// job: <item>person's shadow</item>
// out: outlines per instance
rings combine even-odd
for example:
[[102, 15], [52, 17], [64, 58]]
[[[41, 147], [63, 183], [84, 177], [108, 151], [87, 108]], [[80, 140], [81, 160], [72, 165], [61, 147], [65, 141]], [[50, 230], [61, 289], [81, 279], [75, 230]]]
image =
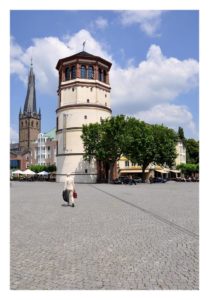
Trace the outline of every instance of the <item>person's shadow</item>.
[[67, 204], [62, 204], [61, 206], [66, 207], [70, 206]]

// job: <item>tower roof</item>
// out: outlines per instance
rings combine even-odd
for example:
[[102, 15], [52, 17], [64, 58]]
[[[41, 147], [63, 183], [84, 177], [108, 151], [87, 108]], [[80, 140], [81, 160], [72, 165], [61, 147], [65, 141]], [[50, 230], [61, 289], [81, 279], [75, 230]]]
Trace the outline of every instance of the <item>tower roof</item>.
[[64, 62], [78, 58], [78, 59], [81, 58], [81, 59], [84, 58], [88, 59], [86, 58], [92, 59], [99, 60], [105, 64], [110, 68], [112, 64], [112, 63], [98, 56], [96, 56], [85, 51], [81, 51], [81, 52], [75, 54], [71, 56], [70, 56], [60, 59], [59, 60], [56, 66], [56, 69], [59, 70], [60, 64], [62, 64]]
[[26, 97], [24, 107], [23, 113], [37, 113], [36, 106], [36, 99], [35, 82], [35, 76], [33, 72], [33, 68], [32, 63], [30, 69], [30, 70], [28, 78], [28, 85]]

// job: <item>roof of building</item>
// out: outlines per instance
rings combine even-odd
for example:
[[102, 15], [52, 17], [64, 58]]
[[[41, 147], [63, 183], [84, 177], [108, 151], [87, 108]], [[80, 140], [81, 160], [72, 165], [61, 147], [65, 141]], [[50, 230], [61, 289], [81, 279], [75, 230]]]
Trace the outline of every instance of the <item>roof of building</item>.
[[81, 51], [81, 52], [75, 54], [71, 56], [70, 56], [60, 59], [59, 60], [56, 66], [56, 69], [59, 69], [61, 63], [77, 58], [87, 58], [99, 60], [106, 64], [110, 67], [111, 67], [112, 63], [106, 60], [105, 59], [98, 56], [96, 56], [85, 51]]
[[29, 74], [28, 79], [28, 85], [26, 97], [24, 107], [23, 113], [37, 113], [36, 106], [36, 99], [35, 82], [35, 76], [33, 72], [33, 66], [31, 65]]
[[56, 139], [56, 128], [53, 128], [53, 129], [49, 131], [46, 133], [44, 133], [44, 136], [46, 136], [50, 138], [51, 139]]

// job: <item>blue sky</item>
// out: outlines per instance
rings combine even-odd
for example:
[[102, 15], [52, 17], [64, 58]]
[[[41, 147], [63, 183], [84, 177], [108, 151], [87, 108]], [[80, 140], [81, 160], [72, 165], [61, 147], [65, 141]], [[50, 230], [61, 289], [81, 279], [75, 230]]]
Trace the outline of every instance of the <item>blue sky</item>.
[[46, 132], [55, 127], [57, 98], [56, 91], [58, 82], [55, 67], [58, 59], [71, 55], [82, 50], [82, 42], [86, 40], [86, 51], [105, 58], [113, 63], [110, 75], [111, 91], [111, 99], [113, 115], [121, 113], [137, 117], [150, 123], [161, 123], [177, 130], [179, 126], [183, 127], [186, 137], [192, 137], [198, 140], [199, 92], [198, 84], [199, 52], [199, 20], [198, 11], [191, 10], [161, 11], [123, 11], [103, 10], [55, 11], [32, 11], [13, 11], [11, 13], [11, 79], [10, 90], [11, 94], [10, 119], [12, 141], [18, 141], [18, 116], [20, 108], [23, 108], [26, 94], [27, 78], [30, 66], [30, 60], [32, 56], [36, 80], [37, 108], [41, 107], [42, 117], [42, 132]]

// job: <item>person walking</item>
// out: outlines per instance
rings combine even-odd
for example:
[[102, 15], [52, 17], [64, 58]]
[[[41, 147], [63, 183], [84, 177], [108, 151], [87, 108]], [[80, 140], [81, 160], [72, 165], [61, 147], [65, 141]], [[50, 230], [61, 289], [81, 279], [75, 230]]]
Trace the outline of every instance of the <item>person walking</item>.
[[75, 190], [75, 185], [73, 176], [71, 174], [67, 174], [66, 177], [65, 183], [64, 185], [64, 189], [68, 190], [67, 191], [67, 195], [68, 205], [70, 205], [71, 204], [73, 208], [75, 205], [74, 200], [73, 193]]

